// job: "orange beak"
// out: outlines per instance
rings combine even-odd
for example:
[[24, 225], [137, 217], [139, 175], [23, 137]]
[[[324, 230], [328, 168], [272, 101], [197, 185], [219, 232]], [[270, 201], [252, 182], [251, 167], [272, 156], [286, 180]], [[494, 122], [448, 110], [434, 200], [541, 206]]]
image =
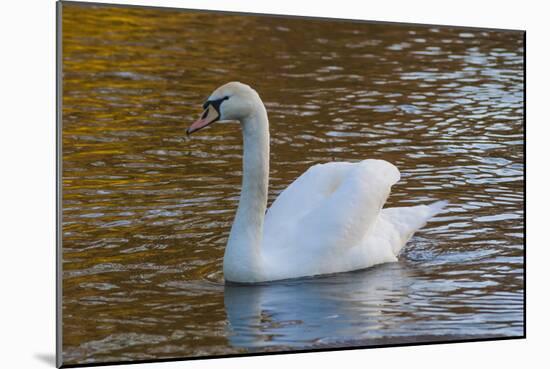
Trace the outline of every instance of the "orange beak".
[[186, 131], [188, 135], [201, 129], [219, 120], [220, 116], [219, 112], [212, 105], [208, 105], [202, 114], [200, 119], [196, 120]]

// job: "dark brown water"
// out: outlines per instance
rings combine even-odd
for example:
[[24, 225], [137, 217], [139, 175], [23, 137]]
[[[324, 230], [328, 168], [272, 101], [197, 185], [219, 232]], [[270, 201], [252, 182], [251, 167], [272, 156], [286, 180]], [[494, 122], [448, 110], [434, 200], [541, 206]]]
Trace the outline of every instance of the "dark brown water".
[[[523, 334], [524, 237], [523, 46], [522, 33], [275, 18], [121, 8], [63, 6], [63, 234], [63, 351], [65, 364], [197, 356], [281, 350], [476, 337], [518, 336]], [[389, 200], [389, 206], [407, 206], [442, 199], [450, 201], [449, 208], [414, 236], [396, 263], [377, 266], [368, 270], [325, 277], [252, 286], [224, 285], [221, 269], [225, 244], [237, 204], [241, 177], [241, 133], [237, 125], [215, 125], [187, 139], [185, 129], [201, 113], [201, 104], [213, 89], [233, 79], [253, 85], [266, 103], [271, 123], [271, 160], [270, 201], [310, 165], [322, 162], [382, 158], [399, 166], [402, 176]]]

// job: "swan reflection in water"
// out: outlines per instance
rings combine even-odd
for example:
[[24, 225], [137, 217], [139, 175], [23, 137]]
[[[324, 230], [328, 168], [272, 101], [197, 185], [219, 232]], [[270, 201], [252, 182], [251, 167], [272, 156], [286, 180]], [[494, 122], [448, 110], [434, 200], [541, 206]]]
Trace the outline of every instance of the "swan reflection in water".
[[321, 277], [282, 281], [252, 285], [234, 284], [226, 284], [224, 294], [225, 308], [229, 322], [229, 341], [232, 346], [251, 350], [269, 347], [307, 347], [361, 339], [382, 337], [384, 331], [396, 331], [391, 325], [399, 324], [399, 319], [387, 319], [386, 315], [406, 310], [403, 305], [409, 286], [413, 281], [411, 269], [401, 263], [388, 263], [364, 270]]

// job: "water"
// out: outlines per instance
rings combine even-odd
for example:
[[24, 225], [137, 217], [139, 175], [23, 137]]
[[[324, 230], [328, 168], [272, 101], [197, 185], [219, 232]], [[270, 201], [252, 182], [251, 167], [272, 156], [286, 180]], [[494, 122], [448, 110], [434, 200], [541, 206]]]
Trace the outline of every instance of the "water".
[[[63, 351], [65, 364], [197, 356], [486, 337], [523, 335], [524, 238], [523, 43], [522, 33], [359, 23], [330, 23], [326, 21], [176, 12], [172, 11], [63, 5]], [[251, 84], [263, 97], [271, 122], [270, 201], [313, 163], [381, 158], [398, 165], [403, 177], [393, 189], [387, 206], [405, 206], [445, 199], [450, 207], [414, 236], [396, 263], [381, 265], [364, 271], [253, 286], [224, 285], [222, 271], [223, 252], [240, 193], [242, 140], [238, 125], [215, 125], [187, 138], [184, 130], [201, 114], [201, 104], [213, 89], [232, 79]]]

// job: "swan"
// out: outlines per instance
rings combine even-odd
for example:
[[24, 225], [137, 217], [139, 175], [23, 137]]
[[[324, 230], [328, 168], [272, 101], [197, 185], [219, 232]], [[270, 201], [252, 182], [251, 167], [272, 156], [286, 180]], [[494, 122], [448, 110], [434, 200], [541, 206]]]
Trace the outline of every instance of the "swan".
[[243, 283], [255, 283], [351, 271], [366, 268], [380, 263], [395, 262], [400, 251], [413, 234], [446, 205], [445, 200], [426, 205], [382, 209], [392, 187], [401, 178], [398, 169], [388, 161], [369, 159], [354, 163], [346, 162], [331, 162], [313, 165], [282, 192], [267, 211], [270, 143], [268, 115], [265, 107], [258, 93], [248, 85], [238, 82], [229, 82], [215, 90], [203, 105], [204, 110], [200, 118], [190, 125], [186, 132], [191, 134], [216, 122], [239, 121], [243, 136], [243, 168], [242, 187], [236, 213], [226, 246], [223, 262], [223, 272], [225, 281]]

